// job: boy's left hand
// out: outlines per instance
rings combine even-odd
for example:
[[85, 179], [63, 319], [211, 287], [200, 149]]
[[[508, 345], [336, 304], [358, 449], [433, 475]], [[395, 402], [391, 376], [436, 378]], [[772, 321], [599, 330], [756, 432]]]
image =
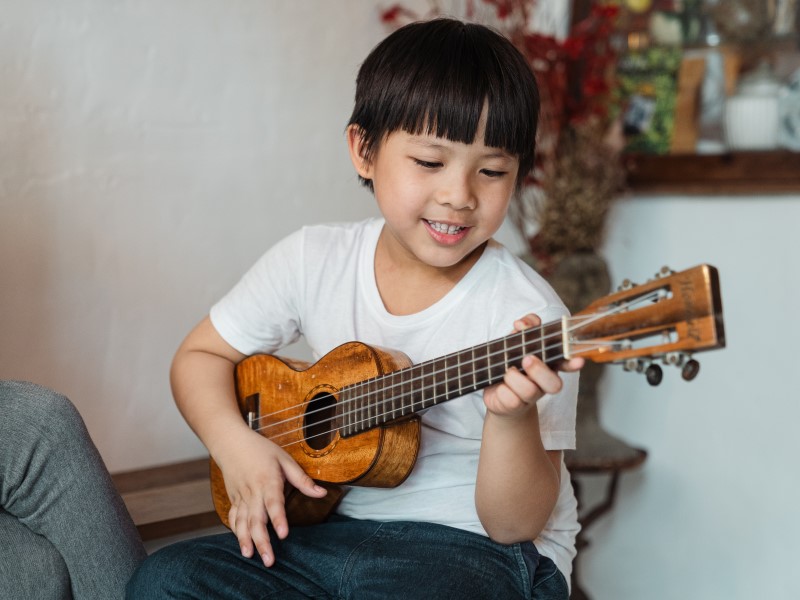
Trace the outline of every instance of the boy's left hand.
[[[487, 388], [484, 393], [484, 402], [489, 412], [502, 417], [518, 417], [528, 412], [543, 395], [557, 393], [562, 388], [562, 381], [558, 374], [535, 356], [529, 355], [522, 360], [522, 370], [512, 367], [507, 370], [502, 383]], [[541, 324], [541, 320], [534, 314], [530, 314], [514, 322], [514, 331], [521, 331]], [[558, 370], [566, 372], [578, 371], [584, 364], [583, 358], [574, 358], [559, 364]]]

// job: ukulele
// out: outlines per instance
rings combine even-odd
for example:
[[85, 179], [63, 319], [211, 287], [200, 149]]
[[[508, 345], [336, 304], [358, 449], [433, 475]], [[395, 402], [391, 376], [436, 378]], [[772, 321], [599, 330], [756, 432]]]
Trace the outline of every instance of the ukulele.
[[[624, 369], [644, 373], [649, 383], [656, 386], [664, 375], [658, 361], [681, 368], [684, 380], [692, 380], [700, 369], [692, 353], [725, 347], [718, 271], [710, 265], [701, 265], [676, 274], [665, 268], [647, 284], [635, 285], [625, 281], [618, 291], [595, 301], [579, 313], [413, 366], [403, 353], [353, 342], [339, 346], [314, 364], [270, 355], [252, 355], [239, 363], [235, 371], [238, 405], [249, 426], [282, 447], [314, 479], [329, 490], [325, 498], [311, 499], [287, 485], [286, 498], [287, 519], [295, 526], [323, 521], [343, 495], [340, 484], [393, 488], [403, 482], [415, 465], [420, 439], [420, 411], [500, 382], [509, 366], [520, 367], [523, 357], [532, 353], [552, 367], [575, 356], [599, 363], [621, 363]], [[230, 504], [220, 468], [211, 460], [211, 488], [216, 512], [227, 527]]]

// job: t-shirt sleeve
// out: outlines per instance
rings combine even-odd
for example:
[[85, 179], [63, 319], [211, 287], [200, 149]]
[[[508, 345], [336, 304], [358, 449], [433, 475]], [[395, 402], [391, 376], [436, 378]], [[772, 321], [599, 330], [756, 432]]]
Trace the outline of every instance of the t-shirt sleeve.
[[301, 320], [304, 236], [302, 230], [288, 236], [271, 248], [250, 268], [233, 288], [210, 309], [211, 322], [224, 340], [241, 353], [248, 355], [259, 353], [271, 353], [297, 340], [302, 333]]

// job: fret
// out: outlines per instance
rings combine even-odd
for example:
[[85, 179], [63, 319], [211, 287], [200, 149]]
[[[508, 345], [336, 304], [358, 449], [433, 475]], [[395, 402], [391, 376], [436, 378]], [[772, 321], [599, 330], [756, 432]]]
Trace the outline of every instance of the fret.
[[545, 332], [543, 337], [547, 339], [547, 343], [548, 353], [547, 360], [543, 359], [547, 364], [556, 364], [563, 356], [563, 347], [561, 335], [562, 326], [560, 322], [553, 322], [543, 326]]
[[508, 338], [504, 337], [502, 340], [503, 344], [503, 363], [505, 367], [504, 371], [508, 369], [509, 362], [508, 355], [508, 347], [507, 342]]
[[354, 415], [353, 410], [355, 406], [355, 402], [353, 398], [354, 392], [353, 388], [351, 386], [348, 390], [348, 395], [346, 404], [344, 406], [344, 414], [346, 421], [347, 425], [347, 429], [348, 435], [352, 435], [355, 431], [354, 422]]
[[484, 387], [489, 376], [489, 359], [488, 355], [489, 351], [488, 345], [484, 344], [475, 348], [476, 353], [477, 355], [473, 362], [474, 366], [474, 371], [475, 391]]
[[477, 391], [478, 388], [476, 375], [477, 371], [476, 364], [475, 352], [475, 348], [472, 346], [471, 351], [472, 358], [471, 359], [472, 371], [473, 387], [473, 391]]
[[[427, 362], [420, 365], [422, 373], [422, 392], [419, 405], [419, 408], [424, 408], [431, 405], [435, 392], [435, 377], [433, 371], [433, 363]], [[428, 367], [426, 375], [426, 366]]]
[[359, 402], [359, 410], [357, 427], [359, 431], [363, 431], [365, 429], [369, 416], [369, 406], [368, 402], [369, 396], [369, 382], [365, 381], [361, 387]]
[[501, 379], [506, 372], [506, 368], [502, 361], [498, 358], [503, 356], [503, 350], [505, 339], [501, 340], [495, 340], [487, 345], [487, 352], [488, 370], [487, 385], [492, 385]]
[[530, 333], [530, 329], [525, 329], [520, 334], [520, 353], [521, 351], [520, 357], [523, 357], [531, 353], [529, 350], [529, 342], [525, 339]]
[[351, 397], [347, 407], [348, 418], [350, 423], [349, 427], [351, 435], [356, 433], [358, 430], [358, 425], [357, 427], [360, 405], [359, 399], [361, 386], [360, 384], [352, 388], [350, 392]]
[[407, 399], [411, 399], [415, 397], [417, 393], [416, 389], [419, 385], [417, 378], [417, 373], [416, 369], [412, 367], [407, 370], [407, 383], [408, 389], [403, 393], [399, 399], [399, 414], [402, 418], [404, 414], [404, 405]]
[[431, 375], [430, 377], [432, 385], [430, 399], [424, 403], [423, 408], [427, 408], [436, 404], [448, 398], [448, 385], [447, 381], [449, 374], [446, 365], [446, 358], [441, 358], [429, 362]]
[[406, 369], [407, 382], [406, 383], [407, 387], [398, 399], [399, 403], [399, 414], [401, 417], [405, 415], [405, 404], [407, 400], [411, 400], [413, 403], [413, 399], [417, 393], [415, 388], [418, 387], [419, 383], [417, 379], [417, 370], [413, 367]]
[[544, 324], [540, 324], [539, 328], [539, 332], [541, 344], [541, 352], [540, 359], [546, 363], [547, 359], [546, 345], [546, 341], [544, 331]]
[[419, 367], [413, 367], [409, 372], [411, 384], [411, 393], [402, 397], [401, 402], [401, 415], [405, 416], [413, 412], [413, 410], [416, 398], [420, 398], [424, 397], [424, 380], [422, 376], [422, 369]]
[[457, 353], [456, 356], [457, 381], [458, 383], [458, 396], [463, 396], [462, 387], [462, 383], [461, 360], [461, 353]]
[[449, 399], [449, 378], [450, 374], [447, 365], [447, 356], [442, 359], [443, 363], [443, 367], [444, 387], [445, 390], [444, 395], [444, 400]]
[[374, 412], [375, 400], [374, 402], [375, 386], [374, 378], [367, 381], [367, 393], [365, 405], [366, 420], [363, 427], [368, 430], [371, 426]]
[[376, 421], [376, 425], [385, 422], [389, 415], [387, 411], [387, 401], [386, 397], [387, 389], [387, 382], [391, 380], [391, 374], [385, 375], [380, 378], [380, 400], [378, 406]]
[[343, 411], [343, 407], [347, 405], [347, 388], [340, 390], [339, 398], [335, 406], [335, 425], [341, 435], [346, 437], [349, 433], [347, 426], [347, 420], [344, 412]]
[[373, 380], [372, 389], [373, 387], [373, 393], [371, 397], [371, 411], [370, 427], [378, 425], [380, 417], [383, 411], [381, 410], [382, 404], [381, 396], [383, 389], [383, 377]]
[[[389, 398], [389, 405], [387, 409], [392, 420], [397, 419], [397, 395], [403, 393], [403, 370], [392, 372], [392, 392]], [[395, 380], [395, 374], [400, 380], [400, 385], [398, 386]]]

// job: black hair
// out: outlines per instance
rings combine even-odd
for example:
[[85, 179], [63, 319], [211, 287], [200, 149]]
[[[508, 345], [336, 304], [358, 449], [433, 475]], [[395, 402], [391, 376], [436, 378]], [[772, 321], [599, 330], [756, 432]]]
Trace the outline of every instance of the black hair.
[[[489, 102], [484, 144], [499, 148], [519, 158], [519, 170], [516, 183], [518, 190], [533, 166], [539, 107], [539, 93], [535, 78], [527, 61], [508, 39], [486, 26], [442, 18], [409, 24], [391, 34], [376, 46], [363, 63], [357, 77], [354, 109], [348, 124], [360, 127], [363, 157], [371, 161], [383, 138], [400, 129], [414, 135], [424, 133], [457, 142], [473, 143], [484, 106]], [[362, 179], [362, 183], [372, 189], [372, 181]]]

